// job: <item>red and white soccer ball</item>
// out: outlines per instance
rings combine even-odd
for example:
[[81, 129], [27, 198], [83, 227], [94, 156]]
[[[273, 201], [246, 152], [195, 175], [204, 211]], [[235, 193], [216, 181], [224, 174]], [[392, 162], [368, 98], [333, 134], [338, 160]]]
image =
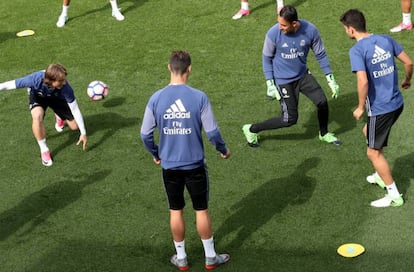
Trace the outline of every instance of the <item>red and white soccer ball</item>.
[[106, 97], [108, 93], [109, 89], [109, 88], [104, 82], [97, 80], [90, 82], [87, 88], [87, 93], [90, 98], [95, 101], [98, 100], [100, 100]]

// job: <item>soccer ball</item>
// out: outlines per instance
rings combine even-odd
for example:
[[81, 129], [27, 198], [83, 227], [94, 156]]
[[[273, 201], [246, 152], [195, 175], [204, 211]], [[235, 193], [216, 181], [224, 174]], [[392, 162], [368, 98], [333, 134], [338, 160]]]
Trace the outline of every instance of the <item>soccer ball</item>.
[[108, 87], [104, 82], [97, 80], [96, 81], [92, 81], [88, 86], [87, 89], [87, 93], [89, 97], [93, 100], [100, 100], [106, 97], [108, 93], [109, 88]]

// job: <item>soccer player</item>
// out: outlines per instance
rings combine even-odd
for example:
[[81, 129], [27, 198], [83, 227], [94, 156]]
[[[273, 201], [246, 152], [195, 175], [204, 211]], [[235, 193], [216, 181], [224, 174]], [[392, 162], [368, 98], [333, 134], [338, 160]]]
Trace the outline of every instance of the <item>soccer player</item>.
[[[241, 0], [241, 7], [239, 11], [232, 17], [232, 19], [237, 20], [241, 18], [250, 14], [250, 12], [248, 0]], [[276, 0], [277, 6], [277, 8], [278, 14], [284, 5], [284, 1], [282, 0]]]
[[402, 206], [404, 201], [396, 186], [388, 163], [382, 149], [387, 146], [391, 129], [403, 110], [403, 98], [399, 90], [397, 68], [395, 57], [404, 64], [405, 76], [401, 84], [402, 89], [408, 89], [411, 85], [413, 67], [412, 60], [404, 51], [401, 45], [387, 35], [379, 35], [368, 33], [366, 29], [366, 22], [363, 13], [355, 9], [350, 9], [341, 16], [340, 20], [344, 26], [346, 34], [357, 41], [349, 52], [352, 71], [357, 75], [358, 105], [353, 114], [356, 120], [360, 120], [366, 109], [368, 117], [363, 130], [367, 143], [367, 155], [376, 172], [372, 175], [367, 177], [367, 181], [387, 189], [387, 194], [381, 199], [371, 202], [371, 206], [376, 207]]
[[60, 64], [49, 64], [46, 70], [38, 71], [20, 78], [2, 83], [0, 83], [0, 91], [24, 88], [28, 88], [29, 100], [29, 107], [32, 117], [32, 131], [37, 142], [40, 148], [42, 164], [46, 166], [52, 166], [53, 163], [50, 151], [46, 143], [46, 131], [44, 121], [46, 110], [49, 106], [54, 111], [57, 117], [56, 121], [60, 123], [55, 125], [56, 129], [60, 132], [65, 121], [71, 130], [80, 130], [80, 135], [77, 144], [83, 143], [83, 150], [86, 150], [87, 140], [86, 131], [83, 118], [79, 108], [72, 88], [66, 80], [67, 74], [65, 67]]
[[[204, 92], [186, 85], [191, 71], [191, 57], [186, 51], [173, 51], [170, 57], [168, 68], [170, 72], [170, 81], [169, 85], [154, 93], [149, 100], [145, 110], [141, 130], [141, 137], [145, 147], [152, 155], [154, 163], [161, 166], [164, 185], [170, 209], [170, 226], [176, 251], [170, 262], [181, 270], [189, 270], [185, 248], [185, 224], [183, 216], [183, 210], [185, 205], [184, 196], [184, 188], [186, 187], [190, 195], [196, 216], [196, 227], [204, 248], [205, 256], [205, 267], [210, 270], [231, 260], [229, 254], [217, 254], [215, 250], [210, 217], [208, 208], [209, 192], [209, 181], [205, 161], [202, 133], [203, 127], [207, 137], [219, 153], [222, 158], [226, 159], [230, 157], [230, 151], [226, 146], [214, 117], [209, 99]], [[159, 146], [154, 142], [154, 131], [158, 128]]]
[[263, 48], [263, 69], [267, 87], [267, 97], [279, 100], [282, 112], [281, 116], [274, 117], [259, 123], [244, 125], [242, 129], [249, 145], [256, 148], [259, 145], [258, 140], [258, 133], [265, 130], [277, 129], [291, 126], [297, 123], [298, 117], [298, 111], [299, 93], [303, 93], [307, 97], [316, 105], [318, 113], [319, 129], [319, 140], [340, 146], [341, 142], [333, 133], [328, 132], [328, 118], [329, 112], [327, 99], [321, 87], [307, 68], [307, 59], [310, 48], [314, 53], [315, 57], [326, 76], [333, 98], [337, 98], [339, 91], [339, 87], [332, 73], [325, 49], [318, 30], [314, 25], [303, 19], [299, 20], [297, 12], [293, 6], [288, 5], [280, 10], [277, 24], [270, 28], [266, 35]]
[[402, 22], [398, 25], [389, 30], [391, 31], [389, 32], [400, 32], [404, 30], [411, 30], [413, 26], [412, 25], [411, 16], [411, 12], [412, 0], [401, 0], [402, 20]]
[[[59, 27], [60, 28], [64, 26], [68, 20], [68, 13], [69, 7], [71, 0], [63, 0], [62, 12], [61, 13], [56, 24], [58, 28]], [[122, 21], [125, 19], [125, 18], [120, 11], [117, 4], [117, 0], [109, 0], [110, 3], [112, 8], [112, 16], [117, 19], [115, 20]]]

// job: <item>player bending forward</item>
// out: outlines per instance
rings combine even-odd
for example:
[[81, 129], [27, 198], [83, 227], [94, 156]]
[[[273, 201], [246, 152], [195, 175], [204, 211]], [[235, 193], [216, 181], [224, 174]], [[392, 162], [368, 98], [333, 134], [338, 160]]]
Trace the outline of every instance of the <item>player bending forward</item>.
[[76, 145], [83, 144], [83, 150], [86, 150], [87, 140], [86, 131], [83, 118], [79, 108], [72, 88], [66, 80], [67, 72], [64, 66], [57, 64], [50, 64], [46, 70], [38, 71], [20, 78], [2, 83], [0, 83], [0, 91], [24, 88], [28, 88], [29, 98], [29, 107], [32, 117], [32, 128], [33, 134], [39, 145], [41, 154], [42, 164], [50, 167], [53, 163], [50, 151], [46, 143], [46, 130], [44, 124], [45, 111], [49, 106], [55, 112], [56, 118], [56, 122], [55, 127], [58, 132], [62, 132], [65, 120], [70, 129], [75, 130], [79, 129], [80, 133], [79, 139]]

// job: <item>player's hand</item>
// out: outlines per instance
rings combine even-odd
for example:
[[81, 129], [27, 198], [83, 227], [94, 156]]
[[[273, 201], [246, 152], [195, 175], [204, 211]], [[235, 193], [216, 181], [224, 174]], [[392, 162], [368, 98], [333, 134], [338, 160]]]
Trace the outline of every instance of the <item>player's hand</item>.
[[84, 151], [86, 150], [87, 142], [87, 137], [86, 135], [82, 135], [82, 133], [79, 137], [79, 139], [76, 145], [79, 145], [82, 141], [82, 144], [83, 142], [82, 147]]
[[273, 79], [268, 79], [267, 81], [266, 79], [267, 91], [267, 96], [271, 99], [275, 99], [280, 100], [281, 98], [280, 94], [276, 85]]
[[339, 86], [336, 81], [333, 74], [331, 73], [332, 74], [327, 74], [326, 77], [328, 85], [330, 88], [332, 92], [332, 98], [337, 98], [339, 94]]
[[160, 158], [153, 157], [153, 161], [156, 165], [160, 165], [161, 161]]
[[355, 109], [353, 113], [353, 115], [356, 120], [360, 120], [364, 112], [364, 111], [363, 107], [362, 109], [358, 107], [358, 108]]
[[404, 79], [401, 84], [402, 89], [409, 89], [411, 86], [411, 81]]
[[229, 149], [227, 147], [227, 151], [226, 154], [219, 153], [221, 154], [219, 155], [224, 159], [228, 159], [231, 155], [231, 153]]

